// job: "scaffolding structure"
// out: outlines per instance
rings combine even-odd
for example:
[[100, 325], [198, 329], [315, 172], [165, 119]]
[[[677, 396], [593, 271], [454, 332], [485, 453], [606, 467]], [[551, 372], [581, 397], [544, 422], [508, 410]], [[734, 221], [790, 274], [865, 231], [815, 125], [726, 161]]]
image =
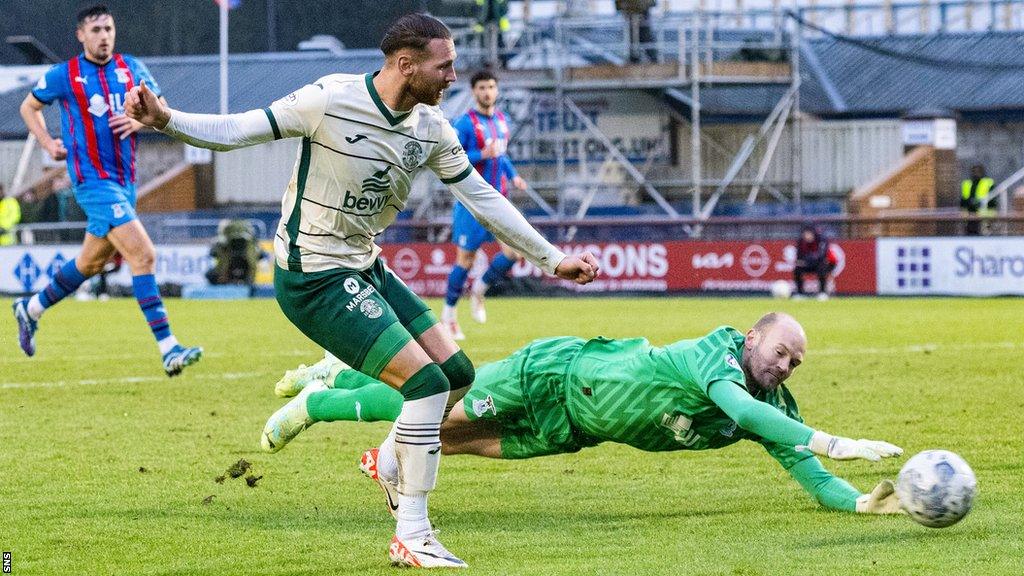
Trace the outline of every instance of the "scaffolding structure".
[[[805, 39], [820, 36], [824, 26], [839, 33], [900, 35], [962, 30], [1003, 30], [1024, 28], [1024, 3], [1020, 0], [952, 0], [937, 2], [883, 2], [876, 4], [846, 2], [829, 6], [806, 1], [789, 11], [777, 0], [769, 9], [743, 9], [741, 1], [735, 11], [701, 10], [673, 11], [668, 1], [644, 16], [626, 17], [620, 14], [580, 15], [579, 2], [566, 2], [561, 13], [551, 18], [515, 21], [504, 52], [480, 39], [468, 28], [456, 34], [459, 59], [466, 70], [501, 63], [502, 104], [514, 128], [513, 138], [539, 144], [538, 107], [555, 116], [559, 129], [548, 135], [553, 167], [535, 168], [528, 193], [530, 204], [555, 219], [583, 219], [603, 195], [637, 199], [648, 215], [694, 222], [684, 228], [691, 236], [701, 235], [701, 222], [711, 217], [724, 199], [749, 205], [766, 199], [785, 205], [790, 214], [800, 214], [803, 206], [801, 132], [800, 71]], [[588, 114], [580, 102], [597, 94], [656, 95], [665, 121], [656, 147], [640, 160], [628, 157]], [[721, 86], [742, 86], [781, 96], [737, 146], [720, 143], [705, 129], [704, 93]], [[570, 122], [603, 147], [598, 161], [590, 161], [583, 152], [570, 159], [565, 124]], [[423, 219], [447, 218], [447, 206], [437, 203], [438, 195], [428, 194], [415, 215]], [[708, 153], [729, 157], [728, 168], [721, 174], [703, 173]], [[459, 114], [472, 102], [464, 92], [460, 105], [447, 108], [450, 117]], [[609, 183], [609, 165], [613, 165], [623, 177]], [[786, 179], [769, 179], [769, 172], [789, 174]], [[685, 144], [689, 154], [678, 154]]]
[[[550, 217], [583, 219], [599, 196], [617, 187], [622, 197], [638, 190], [640, 203], [656, 206], [660, 215], [672, 218], [708, 218], [727, 191], [736, 191], [740, 171], [754, 156], [755, 148], [762, 151], [755, 179], [746, 183], [745, 197], [752, 204], [765, 190], [780, 201], [800, 205], [799, 178], [791, 177], [788, 182], [766, 185], [765, 178], [785, 128], [799, 118], [799, 37], [786, 30], [789, 21], [778, 12], [754, 20], [766, 26], [753, 30], [722, 32], [722, 13], [697, 12], [664, 14], [640, 25], [650, 28], [646, 42], [637, 41], [637, 23], [616, 15], [593, 17], [558, 17], [532, 24], [509, 51], [501, 78], [505, 109], [515, 126], [514, 139], [537, 140], [540, 130], [535, 124], [539, 106], [555, 117], [559, 128], [553, 135], [553, 169], [536, 169], [529, 199]], [[737, 150], [728, 150], [702, 131], [701, 88], [713, 85], [782, 86], [785, 90], [771, 113]], [[666, 119], [656, 145], [641, 162], [632, 161], [583, 109], [578, 100], [607, 93], [659, 94], [659, 114]], [[573, 124], [601, 146], [599, 161], [591, 161], [583, 151], [570, 160], [564, 125]], [[673, 157], [674, 168], [660, 178], [650, 176], [655, 164], [677, 146], [678, 135], [683, 128], [689, 132], [689, 158]], [[729, 170], [721, 179], [701, 173], [705, 145], [732, 157]], [[494, 49], [465, 42], [458, 49], [470, 68], [493, 56]], [[609, 162], [624, 175], [623, 182], [610, 185], [600, 174], [609, 170]], [[666, 103], [666, 97], [682, 103], [690, 112], [685, 114]], [[799, 147], [799, 138], [789, 138], [790, 147]], [[789, 159], [798, 159], [800, 153], [790, 150]], [[735, 57], [739, 54], [756, 55], [745, 60]], [[790, 175], [798, 174], [798, 164], [791, 167]], [[426, 208], [416, 215], [430, 217]]]

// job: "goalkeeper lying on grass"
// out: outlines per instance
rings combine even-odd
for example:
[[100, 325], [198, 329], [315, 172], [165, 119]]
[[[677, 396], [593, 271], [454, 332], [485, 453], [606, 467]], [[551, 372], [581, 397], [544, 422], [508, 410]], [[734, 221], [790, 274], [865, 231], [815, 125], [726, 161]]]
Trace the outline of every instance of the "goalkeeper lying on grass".
[[[745, 439], [760, 443], [823, 507], [865, 513], [900, 513], [900, 507], [890, 480], [883, 481], [867, 495], [825, 470], [815, 455], [841, 460], [862, 458], [873, 461], [902, 454], [902, 449], [886, 442], [843, 438], [804, 426], [793, 397], [783, 383], [803, 360], [807, 340], [801, 325], [788, 314], [772, 313], [761, 318], [745, 335], [730, 327], [720, 327], [704, 337], [653, 348], [647, 340], [561, 337], [536, 340], [500, 361], [479, 368], [471, 390], [441, 427], [443, 454], [472, 454], [494, 458], [517, 459], [572, 452], [607, 441], [623, 443], [647, 451], [719, 449]], [[402, 409], [402, 394], [329, 356], [312, 367], [289, 371], [276, 386], [278, 396], [297, 396], [268, 419], [260, 442], [265, 451], [276, 452], [315, 421], [393, 421]], [[374, 448], [364, 453], [361, 468], [382, 487], [394, 514], [396, 501], [397, 461]]]

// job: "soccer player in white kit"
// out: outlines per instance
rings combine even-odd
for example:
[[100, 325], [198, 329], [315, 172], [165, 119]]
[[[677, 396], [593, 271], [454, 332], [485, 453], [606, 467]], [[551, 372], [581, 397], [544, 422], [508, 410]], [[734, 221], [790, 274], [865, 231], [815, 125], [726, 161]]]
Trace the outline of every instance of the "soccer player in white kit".
[[472, 168], [455, 132], [436, 107], [445, 89], [456, 80], [454, 44], [449, 30], [439, 21], [424, 14], [407, 14], [392, 23], [380, 44], [386, 61], [381, 71], [363, 75], [338, 74], [326, 76], [263, 108], [233, 115], [192, 114], [170, 109], [142, 84], [128, 94], [125, 105], [128, 116], [192, 145], [223, 151], [289, 137], [302, 137], [294, 174], [282, 200], [282, 218], [275, 238], [275, 289], [282, 311], [309, 338], [351, 366], [398, 389], [405, 398], [400, 416], [379, 450], [379, 460], [397, 459], [397, 529], [388, 551], [393, 564], [420, 567], [463, 567], [467, 565], [439, 544], [427, 516], [427, 494], [435, 487], [440, 454], [439, 428], [445, 415], [467, 392], [475, 376], [472, 364], [433, 314], [379, 259], [380, 248], [373, 242], [405, 205], [413, 177], [424, 168], [433, 171], [496, 237], [547, 272], [585, 285], [598, 275], [598, 262], [588, 253], [567, 256], [544, 239], [511, 204]]

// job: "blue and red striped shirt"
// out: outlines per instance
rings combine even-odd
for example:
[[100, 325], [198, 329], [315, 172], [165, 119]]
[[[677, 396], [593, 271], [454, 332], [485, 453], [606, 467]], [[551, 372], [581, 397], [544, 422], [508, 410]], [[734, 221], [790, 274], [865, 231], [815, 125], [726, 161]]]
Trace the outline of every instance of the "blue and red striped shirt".
[[505, 196], [508, 196], [507, 183], [518, 175], [508, 156], [503, 152], [498, 156], [482, 160], [482, 149], [494, 141], [498, 141], [500, 150], [504, 151], [507, 147], [510, 136], [510, 131], [503, 112], [496, 110], [490, 117], [472, 108], [452, 123], [458, 134], [461, 143], [467, 154], [469, 160], [488, 183]]
[[50, 68], [32, 91], [32, 95], [43, 104], [60, 103], [62, 134], [63, 143], [68, 152], [67, 164], [69, 174], [76, 185], [103, 180], [110, 180], [126, 187], [135, 183], [136, 134], [122, 140], [114, 135], [108, 123], [112, 116], [124, 114], [124, 98], [130, 89], [144, 80], [149, 88], [160, 96], [160, 89], [145, 65], [132, 56], [116, 54], [104, 65], [98, 65], [87, 59], [83, 54]]

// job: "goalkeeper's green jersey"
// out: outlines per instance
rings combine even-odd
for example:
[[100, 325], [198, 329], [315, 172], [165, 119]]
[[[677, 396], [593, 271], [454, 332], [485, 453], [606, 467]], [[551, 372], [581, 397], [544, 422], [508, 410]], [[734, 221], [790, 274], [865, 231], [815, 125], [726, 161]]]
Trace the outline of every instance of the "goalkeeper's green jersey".
[[[807, 452], [797, 453], [792, 447], [771, 443], [739, 427], [710, 398], [708, 392], [711, 384], [717, 381], [728, 381], [747, 390], [741, 365], [744, 335], [730, 327], [721, 327], [701, 338], [681, 341], [662, 347], [654, 347], [644, 338], [614, 340], [599, 338], [587, 341], [573, 359], [564, 382], [568, 413], [575, 429], [597, 441], [612, 441], [627, 444], [646, 451], [699, 450], [722, 448], [743, 439], [758, 441], [787, 469], [811, 455]], [[757, 387], [753, 397], [781, 411], [790, 418], [802, 422], [795, 400], [783, 384], [772, 393]]]

